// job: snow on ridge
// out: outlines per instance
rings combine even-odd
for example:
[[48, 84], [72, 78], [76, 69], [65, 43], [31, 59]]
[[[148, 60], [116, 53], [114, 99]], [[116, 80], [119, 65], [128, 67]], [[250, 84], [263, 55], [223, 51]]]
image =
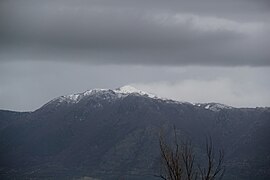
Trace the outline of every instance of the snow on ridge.
[[114, 90], [108, 89], [94, 89], [88, 90], [82, 93], [79, 93], [62, 96], [54, 99], [50, 102], [56, 102], [56, 101], [60, 103], [64, 102], [71, 103], [77, 103], [85, 97], [99, 94], [100, 93], [108, 93], [112, 95], [112, 97], [115, 96], [118, 98], [126, 97], [127, 95], [132, 94], [136, 94], [144, 96], [147, 96], [151, 98], [157, 98], [155, 95], [139, 90], [131, 86], [127, 85], [122, 87], [121, 87]]
[[55, 102], [62, 103], [62, 102], [71, 103], [71, 104], [80, 102], [84, 97], [95, 95], [99, 95], [99, 93], [104, 93], [108, 94], [107, 98], [111, 100], [119, 98], [123, 98], [129, 95], [130, 94], [142, 96], [145, 96], [154, 99], [164, 101], [165, 103], [180, 104], [190, 104], [192, 103], [184, 102], [183, 102], [176, 100], [165, 98], [159, 97], [153, 94], [140, 90], [137, 89], [129, 85], [126, 85], [119, 88], [113, 89], [115, 90], [107, 89], [94, 89], [88, 90], [82, 93], [78, 93], [69, 95], [62, 96], [51, 101], [51, 102]]
[[98, 92], [107, 91], [110, 89], [91, 89], [93, 90], [88, 90], [82, 93], [83, 96], [87, 96], [92, 95]]
[[213, 111], [219, 111], [223, 109], [234, 109], [232, 108], [234, 107], [223, 104], [219, 103], [198, 103], [194, 105], [197, 105], [195, 106], [204, 107], [202, 108], [207, 109]]
[[108, 91], [105, 89], [91, 89], [93, 90], [88, 90], [82, 93], [79, 93], [67, 95], [61, 96], [57, 98], [56, 98], [49, 102], [49, 103], [52, 102], [57, 102], [61, 103], [63, 102], [72, 103], [76, 103], [80, 101], [83, 97], [95, 94], [95, 93], [103, 91]]
[[208, 105], [207, 105], [203, 108], [208, 109], [210, 108], [210, 107], [209, 103]]
[[64, 97], [74, 101], [76, 101], [80, 98], [80, 94], [72, 94], [70, 95], [64, 96]]

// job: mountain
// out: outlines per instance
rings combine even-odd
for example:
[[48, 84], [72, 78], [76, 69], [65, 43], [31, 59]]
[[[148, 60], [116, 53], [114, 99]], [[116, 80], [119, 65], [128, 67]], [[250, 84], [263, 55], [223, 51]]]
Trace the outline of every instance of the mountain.
[[270, 136], [270, 108], [236, 108], [216, 103], [194, 104], [166, 99], [138, 90], [130, 86], [126, 86], [114, 90], [106, 89], [94, 89], [82, 93], [63, 96], [54, 99], [33, 112], [24, 112], [0, 111], [0, 179], [74, 179], [84, 177], [91, 177], [99, 179], [157, 179], [153, 175], [159, 173], [160, 157], [158, 141], [158, 135], [162, 131], [169, 140], [173, 135], [173, 126], [175, 126], [178, 137], [183, 140], [188, 139], [192, 140], [198, 161], [203, 158], [204, 150], [204, 141], [206, 136], [212, 137], [216, 149], [223, 148], [225, 152], [226, 166], [226, 173], [224, 179], [238, 179], [242, 180], [251, 179], [265, 180], [270, 178], [270, 146], [269, 142]]

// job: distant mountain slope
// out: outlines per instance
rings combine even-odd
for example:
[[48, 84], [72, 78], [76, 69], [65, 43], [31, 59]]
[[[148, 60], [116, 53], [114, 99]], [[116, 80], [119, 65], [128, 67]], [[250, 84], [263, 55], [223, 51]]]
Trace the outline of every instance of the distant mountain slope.
[[203, 104], [193, 104], [164, 99], [155, 96], [128, 86], [114, 90], [98, 89], [87, 91], [83, 93], [59, 97], [49, 102], [36, 111], [29, 113], [24, 113], [4, 111], [0, 111], [0, 179], [25, 178], [45, 178], [66, 179], [76, 177], [90, 176], [101, 179], [155, 179], [153, 175], [159, 172], [159, 157], [158, 134], [162, 128], [168, 139], [172, 134], [172, 126], [176, 126], [179, 137], [183, 139], [192, 139], [198, 157], [202, 157], [204, 137], [211, 135], [217, 147], [224, 147], [227, 161], [227, 171], [225, 179], [268, 179], [270, 175], [270, 146], [269, 142], [270, 136], [270, 108], [236, 108], [215, 103]]

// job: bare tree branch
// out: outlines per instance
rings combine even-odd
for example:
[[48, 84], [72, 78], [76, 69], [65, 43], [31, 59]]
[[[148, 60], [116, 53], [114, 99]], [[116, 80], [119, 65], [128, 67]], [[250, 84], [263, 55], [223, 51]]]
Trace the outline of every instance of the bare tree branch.
[[206, 167], [202, 167], [198, 165], [197, 169], [194, 166], [195, 156], [191, 142], [189, 141], [180, 144], [177, 139], [177, 135], [175, 125], [174, 127], [174, 146], [169, 145], [166, 143], [164, 135], [160, 133], [159, 141], [162, 163], [162, 168], [165, 172], [161, 172], [159, 176], [155, 176], [162, 179], [167, 180], [197, 180], [199, 176], [201, 180], [209, 180], [222, 179], [225, 172], [225, 167], [223, 166], [224, 162], [224, 151], [220, 149], [218, 159], [216, 162], [213, 143], [211, 137], [206, 139], [206, 156], [207, 160]]

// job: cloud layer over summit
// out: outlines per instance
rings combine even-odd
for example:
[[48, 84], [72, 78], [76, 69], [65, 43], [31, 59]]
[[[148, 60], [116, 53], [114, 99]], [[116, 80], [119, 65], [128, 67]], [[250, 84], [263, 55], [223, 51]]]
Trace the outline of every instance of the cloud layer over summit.
[[159, 0], [81, 0], [75, 1], [67, 0], [47, 1], [35, 0], [17, 1], [1, 0], [0, 5], [0, 40], [0, 56], [2, 61], [9, 60], [20, 59], [51, 60], [75, 60], [87, 61], [97, 64], [124, 64], [147, 65], [200, 65], [209, 66], [270, 66], [270, 1], [264, 0], [228, 0], [224, 1], [206, 0], [173, 0], [169, 1]]

